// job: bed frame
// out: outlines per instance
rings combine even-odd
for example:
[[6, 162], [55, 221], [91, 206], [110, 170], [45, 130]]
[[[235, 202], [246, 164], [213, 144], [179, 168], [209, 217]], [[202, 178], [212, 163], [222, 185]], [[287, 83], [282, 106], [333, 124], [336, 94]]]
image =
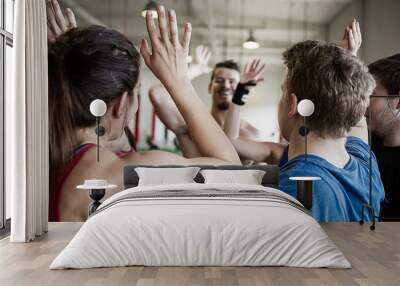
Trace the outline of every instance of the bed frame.
[[[207, 165], [192, 165], [201, 168], [201, 170], [208, 169], [231, 170], [262, 170], [267, 171], [262, 180], [262, 185], [268, 187], [279, 188], [279, 167], [275, 165], [254, 165], [250, 166], [234, 165], [223, 165], [219, 166]], [[161, 168], [182, 167], [186, 167], [188, 166], [176, 165], [148, 166], [139, 165], [132, 165], [128, 166], [125, 166], [123, 175], [124, 185], [124, 189], [135, 187], [138, 185], [139, 178], [135, 170], [136, 167], [145, 167], [152, 168], [156, 167]], [[198, 173], [194, 180], [199, 183], [204, 183], [204, 179], [200, 173]]]

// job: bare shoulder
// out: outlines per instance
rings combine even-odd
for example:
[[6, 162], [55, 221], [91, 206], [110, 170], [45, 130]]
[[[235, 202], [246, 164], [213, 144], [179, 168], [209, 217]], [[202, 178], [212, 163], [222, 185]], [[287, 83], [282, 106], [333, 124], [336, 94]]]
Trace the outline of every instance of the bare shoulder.
[[118, 164], [118, 157], [113, 153], [101, 147], [100, 154], [100, 159], [97, 163], [97, 148], [91, 148], [84, 154], [73, 168], [66, 179], [62, 188], [61, 194], [60, 207], [61, 221], [81, 221], [86, 219], [87, 215], [87, 208], [91, 201], [87, 191], [83, 190], [78, 190], [76, 186], [83, 184], [85, 180], [92, 179], [104, 179], [113, 184], [120, 186], [112, 191], [107, 191], [106, 196], [107, 197], [118, 191], [122, 190], [122, 164]]
[[165, 151], [155, 150], [151, 150], [153, 151], [147, 151], [139, 153], [135, 153], [134, 155], [127, 159], [131, 165], [133, 163], [139, 165], [166, 165], [181, 164], [185, 164], [187, 160], [183, 157], [173, 153]]
[[[160, 160], [166, 157], [170, 158], [170, 153], [159, 151], [146, 152], [143, 154], [136, 152], [130, 152], [127, 156], [121, 157], [105, 148], [100, 148], [99, 161], [97, 161], [97, 148], [91, 148], [82, 156], [78, 163], [74, 166], [67, 179], [64, 185], [64, 189], [69, 189], [67, 190], [75, 189], [77, 185], [81, 184], [88, 179], [104, 179], [113, 184], [119, 186], [123, 186], [123, 168], [127, 165], [146, 165], [159, 164]], [[173, 158], [168, 161], [173, 163]]]
[[162, 151], [148, 151], [140, 154], [136, 154], [135, 164], [146, 165], [222, 165], [237, 164], [230, 162], [224, 161], [220, 159], [209, 157], [204, 157], [186, 158], [182, 156], [170, 152]]
[[127, 165], [152, 165], [175, 164], [186, 164], [187, 159], [172, 153], [161, 151], [150, 151], [142, 153], [133, 152], [122, 158], [119, 157], [114, 153], [104, 148], [100, 148], [100, 154], [99, 163], [97, 160], [97, 148], [91, 148], [80, 158], [79, 162], [75, 165], [65, 181], [61, 194], [60, 211], [62, 221], [81, 221], [87, 219], [87, 208], [91, 201], [86, 190], [77, 190], [77, 186], [83, 184], [86, 179], [102, 179], [106, 180], [110, 183], [118, 186], [117, 188], [106, 192], [106, 198], [118, 192], [123, 190], [123, 168]]
[[244, 120], [241, 120], [240, 125], [240, 131], [239, 136], [249, 139], [255, 140], [258, 141], [260, 140], [261, 134], [260, 130], [248, 122]]

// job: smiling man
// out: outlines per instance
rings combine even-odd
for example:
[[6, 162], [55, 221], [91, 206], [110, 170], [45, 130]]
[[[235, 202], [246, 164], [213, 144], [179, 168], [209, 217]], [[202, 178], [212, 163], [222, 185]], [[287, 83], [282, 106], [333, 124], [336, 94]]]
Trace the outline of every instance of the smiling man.
[[[218, 124], [224, 129], [225, 122], [232, 99], [234, 93], [240, 80], [240, 69], [237, 63], [231, 60], [226, 60], [216, 64], [212, 70], [210, 84], [209, 82], [208, 91], [212, 98], [211, 114]], [[184, 120], [173, 101], [161, 85], [156, 85], [150, 89], [149, 96], [157, 115], [166, 127], [175, 133], [184, 157], [190, 158], [198, 156], [198, 151], [195, 143], [191, 139]], [[240, 121], [240, 130], [239, 137], [258, 141], [260, 133], [259, 130], [246, 121], [242, 119]], [[198, 70], [207, 71], [208, 60], [204, 60], [205, 56], [196, 52], [195, 63], [189, 69], [189, 76], [192, 79], [200, 75], [200, 72], [192, 72], [193, 69]], [[249, 164], [252, 162], [242, 157], [242, 163]], [[204, 67], [200, 69], [199, 65]], [[256, 62], [253, 59], [252, 63]]]
[[[232, 101], [233, 94], [240, 80], [240, 70], [238, 64], [230, 59], [216, 64], [212, 72], [211, 79], [208, 90], [212, 98], [211, 114], [222, 128], [224, 128], [226, 118], [229, 107]], [[239, 136], [250, 139], [257, 140], [259, 136], [259, 130], [246, 121], [241, 118]]]

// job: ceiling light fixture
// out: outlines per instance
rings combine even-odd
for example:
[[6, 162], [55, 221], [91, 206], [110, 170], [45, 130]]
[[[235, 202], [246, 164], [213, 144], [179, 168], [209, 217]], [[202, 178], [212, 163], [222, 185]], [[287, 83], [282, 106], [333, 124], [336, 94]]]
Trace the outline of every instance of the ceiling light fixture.
[[243, 44], [243, 48], [250, 49], [256, 49], [260, 47], [260, 45], [256, 40], [253, 34], [253, 32], [251, 29], [249, 32], [249, 36], [245, 42]]
[[156, 1], [150, 0], [145, 6], [141, 13], [142, 17], [146, 17], [146, 13], [149, 11], [153, 12], [152, 13], [153, 18], [157, 18], [158, 16], [157, 11], [157, 7], [158, 5]]

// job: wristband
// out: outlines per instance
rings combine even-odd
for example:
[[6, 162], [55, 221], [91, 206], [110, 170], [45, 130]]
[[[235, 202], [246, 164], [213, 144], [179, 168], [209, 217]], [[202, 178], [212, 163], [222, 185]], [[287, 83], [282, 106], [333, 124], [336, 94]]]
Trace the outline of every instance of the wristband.
[[248, 86], [254, 86], [258, 84], [254, 81], [250, 81], [245, 83], [240, 83], [238, 84], [233, 97], [232, 99], [232, 103], [243, 106], [247, 101], [249, 92], [249, 90]]

